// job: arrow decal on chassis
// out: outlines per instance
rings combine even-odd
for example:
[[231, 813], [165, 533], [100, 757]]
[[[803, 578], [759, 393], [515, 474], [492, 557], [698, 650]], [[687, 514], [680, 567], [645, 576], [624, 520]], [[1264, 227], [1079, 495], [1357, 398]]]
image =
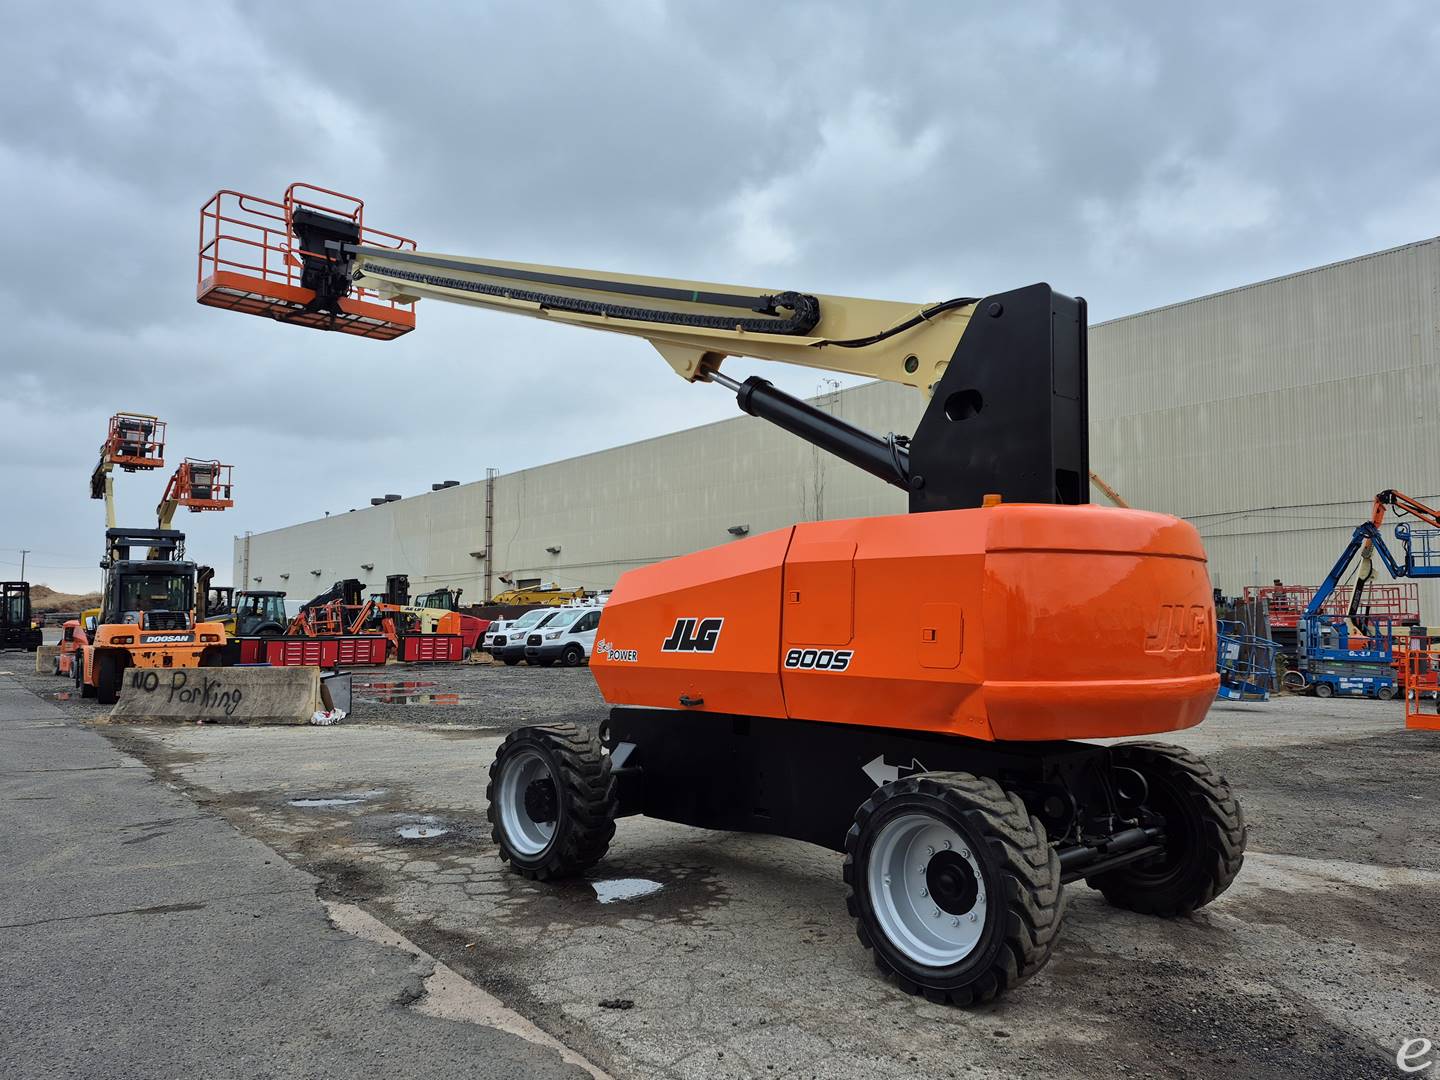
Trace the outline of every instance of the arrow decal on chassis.
[[910, 775], [928, 771], [924, 765], [914, 758], [908, 766], [899, 766], [887, 764], [881, 753], [861, 767], [865, 774], [877, 787], [899, 779], [903, 775]]

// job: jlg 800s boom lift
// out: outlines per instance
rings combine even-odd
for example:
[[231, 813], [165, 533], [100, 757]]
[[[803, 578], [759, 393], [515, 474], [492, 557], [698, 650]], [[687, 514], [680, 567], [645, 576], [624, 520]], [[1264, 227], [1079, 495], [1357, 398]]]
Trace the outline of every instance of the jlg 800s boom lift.
[[[1063, 918], [1063, 884], [1083, 880], [1122, 907], [1166, 916], [1193, 911], [1224, 891], [1240, 867], [1246, 837], [1241, 812], [1225, 780], [1187, 750], [1148, 741], [1105, 747], [1078, 740], [1168, 732], [1200, 723], [1216, 691], [1214, 615], [1202, 544], [1190, 524], [1161, 514], [1085, 505], [1088, 475], [1085, 303], [1040, 286], [922, 305], [755, 289], [417, 252], [409, 241], [368, 231], [360, 201], [296, 185], [278, 203], [221, 193], [203, 210], [199, 301], [304, 325], [388, 340], [414, 327], [413, 301], [423, 296], [647, 338], [681, 377], [734, 391], [741, 409], [784, 428], [908, 492], [910, 515], [802, 523], [624, 574], [603, 613], [591, 668], [612, 711], [598, 733], [567, 723], [520, 729], [505, 740], [491, 769], [490, 817], [501, 856], [523, 875], [543, 879], [580, 872], [604, 856], [618, 816], [642, 814], [703, 827], [777, 834], [844, 851], [849, 903], [862, 942], [904, 989], [958, 1004], [992, 998], [1045, 964]], [[758, 357], [897, 381], [931, 393], [914, 437], [873, 436], [751, 377], [738, 381], [720, 370], [728, 356]]]

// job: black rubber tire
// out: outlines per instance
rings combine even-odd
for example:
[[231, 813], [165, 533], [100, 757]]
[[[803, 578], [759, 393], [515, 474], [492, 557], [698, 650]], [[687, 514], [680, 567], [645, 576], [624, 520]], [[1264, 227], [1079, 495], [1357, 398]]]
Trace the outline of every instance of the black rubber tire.
[[517, 666], [521, 660], [518, 658], [503, 657], [503, 663], [507, 666]]
[[[583, 725], [563, 723], [517, 729], [502, 742], [490, 769], [486, 793], [488, 817], [500, 858], [522, 877], [541, 881], [576, 876], [603, 858], [614, 835], [617, 800], [609, 762], [594, 731]], [[547, 846], [536, 855], [517, 853], [505, 832], [495, 799], [507, 761], [521, 750], [535, 751], [545, 760], [556, 783], [556, 828]]]
[[1334, 697], [1334, 689], [1332, 685], [1326, 682], [1319, 682], [1314, 685], [1313, 690], [1314, 696], [1324, 699], [1328, 699]]
[[[1059, 858], [1050, 846], [1043, 823], [1029, 814], [1022, 800], [991, 779], [960, 772], [935, 772], [914, 775], [882, 786], [859, 809], [845, 842], [844, 880], [848, 887], [847, 906], [862, 946], [872, 951], [877, 967], [906, 992], [940, 1004], [969, 1005], [989, 1001], [1036, 973], [1048, 962], [1062, 923], [1065, 905]], [[919, 810], [933, 815], [967, 838], [981, 865], [988, 897], [1005, 899], [986, 906], [987, 925], [973, 951], [959, 963], [943, 969], [916, 964], [889, 941], [876, 918], [866, 883], [871, 847], [882, 825], [893, 816]]]
[[1392, 686], [1385, 686], [1377, 689], [1377, 698], [1382, 701], [1392, 701], [1396, 696], [1396, 688]]
[[583, 648], [577, 644], [571, 644], [566, 646], [561, 655], [561, 662], [566, 667], [576, 667], [581, 666], [584, 661], [585, 656]]
[[531, 662], [543, 668], [548, 668], [554, 665], [556, 659], [548, 657], [543, 657]]
[[58, 677], [62, 675], [59, 652], [57, 651], [52, 660], [52, 675]]
[[120, 692], [124, 666], [120, 658], [107, 651], [100, 651], [95, 656], [95, 673], [96, 685], [94, 689], [97, 702], [102, 705], [112, 705], [116, 703]]
[[222, 666], [222, 650], [218, 648], [208, 648], [202, 651], [199, 663], [199, 667], [217, 667]]
[[1228, 888], [1242, 867], [1247, 835], [1243, 812], [1228, 782], [1200, 756], [1178, 746], [1154, 742], [1123, 743], [1112, 748], [1112, 764], [1139, 772], [1149, 789], [1145, 805], [1166, 817], [1166, 854], [1087, 879], [1087, 884], [1101, 892], [1113, 905], [1141, 913], [1169, 917], [1190, 913], [1211, 902]]
[[72, 657], [72, 674], [75, 687], [82, 698], [95, 698], [95, 687], [83, 682], [84, 666], [84, 659], [83, 652], [77, 651]]

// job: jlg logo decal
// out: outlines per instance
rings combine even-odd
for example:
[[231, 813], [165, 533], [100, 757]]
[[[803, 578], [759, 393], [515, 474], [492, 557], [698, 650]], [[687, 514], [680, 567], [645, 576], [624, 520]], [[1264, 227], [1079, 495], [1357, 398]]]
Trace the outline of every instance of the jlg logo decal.
[[681, 618], [677, 620], [671, 634], [663, 643], [661, 647], [662, 652], [699, 652], [714, 653], [723, 625], [723, 618]]
[[1168, 605], [1162, 605], [1146, 637], [1144, 648], [1147, 653], [1156, 654], [1207, 651], [1210, 647], [1210, 628], [1212, 623], [1208, 608], [1200, 605]]

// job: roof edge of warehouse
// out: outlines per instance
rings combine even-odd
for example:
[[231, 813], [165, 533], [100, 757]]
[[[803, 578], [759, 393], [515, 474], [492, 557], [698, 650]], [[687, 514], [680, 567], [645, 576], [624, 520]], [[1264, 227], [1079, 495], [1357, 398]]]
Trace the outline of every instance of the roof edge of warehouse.
[[1219, 290], [1188, 299], [1165, 304], [1090, 324], [1091, 329], [1201, 303], [1352, 264], [1435, 243], [1440, 240], [1440, 236], [1433, 236], [1354, 256], [1335, 260], [1316, 266]]

